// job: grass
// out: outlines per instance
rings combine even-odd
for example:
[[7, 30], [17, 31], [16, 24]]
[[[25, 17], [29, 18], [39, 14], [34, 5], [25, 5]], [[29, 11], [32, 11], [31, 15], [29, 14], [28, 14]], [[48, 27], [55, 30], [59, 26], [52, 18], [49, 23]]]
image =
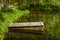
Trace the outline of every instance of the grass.
[[0, 22], [0, 40], [3, 40], [4, 36], [4, 33], [8, 31], [8, 28], [9, 24], [10, 24], [15, 20], [24, 15], [29, 13], [29, 11], [27, 10], [24, 11], [20, 10], [16, 10], [13, 12], [2, 12], [2, 14], [5, 20], [1, 21]]

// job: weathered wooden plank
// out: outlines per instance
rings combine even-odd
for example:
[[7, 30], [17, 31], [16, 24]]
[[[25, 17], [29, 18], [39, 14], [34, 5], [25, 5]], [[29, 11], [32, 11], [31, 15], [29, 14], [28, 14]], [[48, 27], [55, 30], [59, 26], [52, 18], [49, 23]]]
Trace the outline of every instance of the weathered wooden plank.
[[44, 26], [44, 23], [42, 22], [24, 22], [22, 23], [13, 23], [8, 26], [11, 27], [20, 27], [31, 26], [40, 26], [38, 27]]

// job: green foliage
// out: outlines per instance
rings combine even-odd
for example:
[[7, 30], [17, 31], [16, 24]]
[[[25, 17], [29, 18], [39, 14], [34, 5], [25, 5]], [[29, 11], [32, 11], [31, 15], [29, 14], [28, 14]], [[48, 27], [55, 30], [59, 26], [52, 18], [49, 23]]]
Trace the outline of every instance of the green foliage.
[[0, 13], [0, 21], [4, 21], [4, 18], [1, 12]]
[[[31, 9], [32, 8], [33, 9], [34, 7], [34, 10], [46, 10], [52, 11], [52, 9], [57, 7], [60, 8], [60, 1], [58, 0], [59, 1], [55, 0], [15, 0], [14, 4], [16, 4], [19, 10], [20, 9]], [[31, 7], [30, 8], [30, 6], [31, 6]], [[37, 7], [38, 7], [39, 8], [37, 8]], [[36, 9], [35, 9], [35, 8], [36, 8]]]
[[0, 11], [3, 12], [13, 12], [13, 9], [9, 8], [7, 8], [3, 7], [3, 9], [2, 7]]
[[[2, 20], [0, 20], [0, 40], [3, 40], [4, 34], [7, 31], [8, 28], [8, 25], [17, 19], [18, 18], [29, 13], [29, 11], [27, 10], [22, 11], [22, 10], [17, 10], [17, 9], [14, 9], [14, 12], [1, 12], [1, 15], [0, 16], [1, 18], [0, 19], [2, 19]], [[2, 19], [2, 17], [5, 17]], [[1, 17], [2, 14], [3, 16]], [[3, 19], [5, 19], [4, 21]], [[3, 21], [2, 20], [3, 20]]]

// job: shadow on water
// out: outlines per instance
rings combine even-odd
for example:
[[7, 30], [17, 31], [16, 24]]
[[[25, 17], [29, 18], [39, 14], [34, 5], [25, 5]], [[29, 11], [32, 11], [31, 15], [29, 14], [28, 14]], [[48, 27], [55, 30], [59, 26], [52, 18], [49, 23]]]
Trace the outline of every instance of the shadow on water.
[[45, 34], [39, 35], [34, 34], [22, 33], [14, 33], [12, 32], [11, 34], [10, 32], [4, 40], [59, 40], [56, 36], [48, 35], [49, 34], [43, 35]]
[[43, 33], [42, 35], [37, 34], [39, 35], [35, 34], [31, 34], [25, 33], [9, 33], [9, 35], [6, 35], [8, 36], [4, 39], [7, 40], [43, 40], [43, 35], [44, 37]]

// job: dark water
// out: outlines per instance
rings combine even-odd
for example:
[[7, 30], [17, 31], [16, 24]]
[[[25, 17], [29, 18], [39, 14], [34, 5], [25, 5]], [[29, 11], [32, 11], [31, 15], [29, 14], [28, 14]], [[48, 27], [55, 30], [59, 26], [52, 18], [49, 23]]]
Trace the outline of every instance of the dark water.
[[41, 34], [34, 34], [22, 33], [11, 33], [13, 32], [9, 33], [5, 39], [6, 40], [44, 40], [43, 36], [45, 35]]

